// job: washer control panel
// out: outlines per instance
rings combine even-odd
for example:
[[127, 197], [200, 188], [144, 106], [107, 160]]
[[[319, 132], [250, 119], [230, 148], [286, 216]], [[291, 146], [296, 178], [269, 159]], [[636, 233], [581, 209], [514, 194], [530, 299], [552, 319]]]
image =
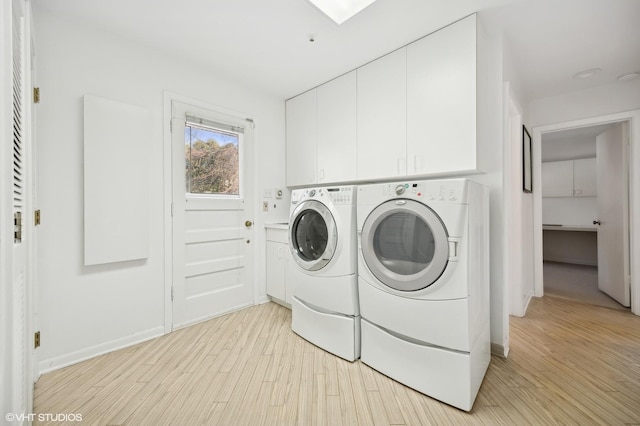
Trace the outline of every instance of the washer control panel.
[[307, 189], [293, 190], [291, 198], [291, 203], [294, 205], [308, 199], [313, 199], [321, 201], [325, 200], [329, 200], [335, 204], [353, 204], [355, 191], [353, 186], [340, 186], [336, 187], [330, 187]]

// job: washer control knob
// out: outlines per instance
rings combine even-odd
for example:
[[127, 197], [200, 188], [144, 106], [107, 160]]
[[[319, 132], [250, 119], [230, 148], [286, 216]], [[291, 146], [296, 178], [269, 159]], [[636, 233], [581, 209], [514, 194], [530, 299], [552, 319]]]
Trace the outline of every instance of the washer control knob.
[[308, 197], [312, 197], [315, 196], [316, 192], [316, 190], [311, 190], [308, 195], [310, 196]]
[[395, 187], [395, 191], [397, 195], [402, 195], [405, 191], [405, 186], [403, 185], [398, 185]]

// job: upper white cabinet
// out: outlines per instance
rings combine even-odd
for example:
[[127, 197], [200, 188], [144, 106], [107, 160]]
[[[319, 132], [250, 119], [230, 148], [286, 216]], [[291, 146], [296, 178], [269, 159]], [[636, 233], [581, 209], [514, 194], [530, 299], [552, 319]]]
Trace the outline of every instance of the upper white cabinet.
[[317, 144], [317, 109], [316, 88], [287, 101], [286, 108], [286, 177], [288, 186], [314, 184], [316, 180]]
[[549, 162], [542, 163], [541, 173], [542, 187], [542, 197], [548, 197], [597, 196], [596, 183], [597, 183], [596, 158], [581, 159]]
[[359, 180], [364, 180], [388, 177], [404, 176], [406, 172], [406, 117], [407, 105], [406, 76], [406, 48], [402, 48], [357, 69], [357, 176]]
[[356, 72], [353, 71], [327, 83], [317, 88], [317, 163], [318, 173], [317, 180], [319, 184], [352, 180], [356, 180]]
[[472, 15], [411, 44], [407, 48], [407, 170], [409, 175], [449, 173], [459, 171], [471, 171], [477, 169], [476, 139], [476, 16]]
[[597, 172], [596, 159], [594, 156], [593, 158], [579, 159], [573, 161], [574, 189], [574, 196], [597, 196]]
[[[287, 101], [287, 186], [299, 186], [340, 182], [381, 180], [386, 178], [454, 175], [476, 173], [489, 170], [489, 162], [495, 162], [496, 135], [500, 132], [500, 96], [499, 61], [491, 61], [489, 45], [477, 22], [474, 14], [293, 99]], [[307, 105], [300, 97], [309, 97], [316, 96], [315, 103]], [[297, 123], [289, 123], [304, 114], [310, 114]], [[313, 148], [318, 158], [312, 159]]]
[[287, 101], [286, 106], [287, 186], [301, 186], [355, 180], [356, 176], [356, 72], [352, 71], [321, 86], [304, 93]]
[[567, 161], [559, 161], [542, 163], [541, 172], [542, 194], [543, 197], [568, 197], [573, 196], [573, 160], [569, 160]]

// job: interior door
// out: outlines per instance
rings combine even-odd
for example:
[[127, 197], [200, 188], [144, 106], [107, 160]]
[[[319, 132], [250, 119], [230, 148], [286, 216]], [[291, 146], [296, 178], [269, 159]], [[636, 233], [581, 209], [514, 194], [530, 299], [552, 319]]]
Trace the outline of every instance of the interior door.
[[[0, 192], [7, 203], [2, 205], [11, 216], [14, 227], [0, 230], [2, 268], [7, 267], [7, 291], [1, 301], [0, 363], [0, 410], [18, 416], [33, 412], [33, 390], [35, 369], [33, 339], [33, 304], [34, 284], [32, 260], [35, 255], [33, 247], [33, 173], [31, 99], [31, 45], [29, 7], [24, 1], [16, 0], [2, 4], [0, 19], [7, 28], [9, 49], [3, 51], [3, 69], [0, 73], [13, 81], [11, 86], [0, 89], [10, 103], [6, 111], [12, 118], [1, 125], [3, 136], [1, 157], [3, 161], [3, 187]], [[14, 417], [18, 421], [30, 424], [27, 418]], [[4, 281], [0, 288], [5, 289]], [[6, 275], [3, 270], [3, 282]]]
[[628, 141], [628, 123], [617, 123], [596, 138], [597, 189], [598, 229], [597, 241], [598, 263], [598, 288], [625, 306], [630, 306], [629, 258], [628, 205], [628, 169], [625, 151]]
[[173, 329], [178, 328], [253, 304], [254, 287], [253, 278], [253, 224], [251, 203], [252, 183], [250, 162], [252, 155], [252, 125], [249, 121], [173, 101], [172, 105], [173, 243]]

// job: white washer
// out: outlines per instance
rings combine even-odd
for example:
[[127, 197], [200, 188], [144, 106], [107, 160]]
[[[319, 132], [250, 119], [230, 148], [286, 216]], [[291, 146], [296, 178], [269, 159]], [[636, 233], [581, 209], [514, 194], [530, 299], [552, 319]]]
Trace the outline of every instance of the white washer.
[[489, 201], [488, 188], [466, 179], [377, 184], [359, 187], [357, 208], [359, 293], [362, 320], [361, 357], [363, 362], [406, 385], [444, 402], [467, 411], [471, 409], [490, 360], [489, 311]]
[[294, 263], [290, 276], [293, 280], [292, 317], [292, 330], [302, 337], [327, 351], [350, 361], [360, 357], [360, 325], [357, 276], [356, 203], [356, 186], [337, 186], [301, 189], [292, 192], [289, 226], [289, 244]]

